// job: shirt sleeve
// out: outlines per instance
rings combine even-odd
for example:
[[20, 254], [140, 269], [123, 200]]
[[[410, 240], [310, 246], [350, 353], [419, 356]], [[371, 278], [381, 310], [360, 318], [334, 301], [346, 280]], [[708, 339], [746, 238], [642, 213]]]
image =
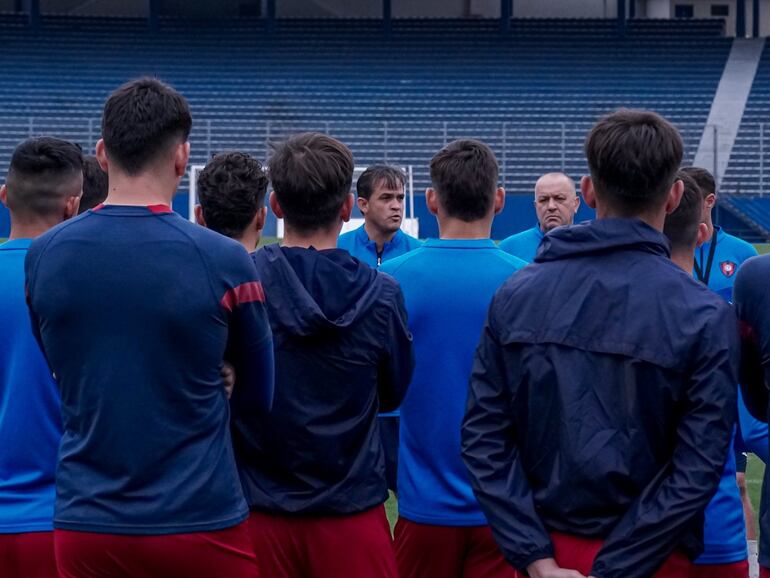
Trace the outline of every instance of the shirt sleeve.
[[272, 406], [274, 389], [274, 358], [271, 332], [265, 304], [266, 297], [255, 268], [244, 250], [239, 268], [240, 283], [232, 283], [223, 296], [219, 304], [227, 311], [229, 329], [226, 358], [234, 367], [236, 379], [232, 401], [243, 412], [269, 412]]
[[388, 320], [383, 338], [385, 346], [378, 367], [378, 389], [380, 412], [387, 412], [396, 410], [400, 405], [407, 391], [414, 367], [414, 360], [412, 336], [408, 328], [406, 311], [402, 292], [400, 287], [396, 286], [393, 305]]
[[43, 345], [42, 334], [40, 323], [40, 319], [35, 310], [33, 303], [34, 280], [35, 280], [40, 252], [40, 247], [39, 243], [33, 242], [25, 258], [25, 285], [26, 301], [29, 313], [31, 328], [33, 336], [39, 347], [50, 368], [50, 364]]
[[704, 327], [688, 382], [682, 417], [676, 430], [676, 443], [670, 464], [642, 492], [606, 539], [594, 562], [591, 574], [597, 578], [622, 578], [633, 575], [652, 576], [678, 545], [695, 518], [701, 514], [716, 491], [729, 451], [735, 419], [739, 346], [737, 326], [732, 309], [724, 303]]
[[523, 572], [528, 565], [540, 559], [553, 557], [553, 547], [549, 535], [536, 510], [532, 491], [522, 466], [517, 441], [517, 427], [512, 402], [521, 381], [519, 350], [515, 345], [503, 349], [492, 326], [495, 306], [494, 299], [476, 352], [470, 380], [468, 401], [462, 427], [462, 457], [468, 470], [473, 491], [486, 516], [496, 540], [508, 562]]
[[768, 453], [768, 424], [753, 417], [746, 406], [739, 388], [738, 395], [738, 413], [740, 440], [742, 445], [741, 450], [751, 452], [758, 456], [763, 462], [767, 463]]

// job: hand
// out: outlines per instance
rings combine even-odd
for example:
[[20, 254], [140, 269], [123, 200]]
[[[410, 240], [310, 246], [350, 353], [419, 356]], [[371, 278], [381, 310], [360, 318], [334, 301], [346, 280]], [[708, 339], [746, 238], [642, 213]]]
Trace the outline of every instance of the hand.
[[587, 578], [578, 571], [560, 568], [554, 558], [547, 558], [538, 560], [527, 567], [527, 572], [531, 578]]
[[223, 385], [226, 393], [227, 399], [230, 399], [234, 388], [236, 376], [234, 368], [231, 364], [225, 361], [220, 371], [220, 375], [222, 379]]

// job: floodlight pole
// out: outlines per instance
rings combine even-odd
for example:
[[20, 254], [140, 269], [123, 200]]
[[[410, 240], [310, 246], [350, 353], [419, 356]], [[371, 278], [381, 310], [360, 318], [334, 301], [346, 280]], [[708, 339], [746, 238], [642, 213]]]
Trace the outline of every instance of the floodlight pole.
[[760, 37], [760, 0], [753, 0], [753, 37], [758, 38]]
[[511, 25], [511, 20], [513, 13], [513, 0], [501, 0], [501, 5], [500, 12], [501, 16], [500, 27], [502, 33], [509, 33]]
[[621, 36], [625, 35], [626, 21], [626, 4], [627, 0], [617, 0], [617, 22], [618, 32]]
[[736, 21], [736, 37], [741, 38], [746, 38], [746, 0], [737, 0]]
[[35, 29], [40, 28], [41, 19], [40, 12], [40, 0], [29, 0], [29, 22], [30, 28]]
[[158, 31], [159, 9], [159, 0], [148, 0], [148, 25], [150, 30], [154, 32]]
[[383, 31], [386, 36], [390, 36], [392, 29], [392, 0], [382, 0], [382, 9]]

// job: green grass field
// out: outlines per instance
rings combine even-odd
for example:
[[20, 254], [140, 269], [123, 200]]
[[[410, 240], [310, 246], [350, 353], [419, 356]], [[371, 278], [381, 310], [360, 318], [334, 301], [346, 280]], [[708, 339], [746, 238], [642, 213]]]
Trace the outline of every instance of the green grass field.
[[752, 454], [749, 454], [746, 476], [746, 482], [747, 488], [755, 513], [755, 523], [758, 523], [761, 490], [765, 466], [759, 458]]

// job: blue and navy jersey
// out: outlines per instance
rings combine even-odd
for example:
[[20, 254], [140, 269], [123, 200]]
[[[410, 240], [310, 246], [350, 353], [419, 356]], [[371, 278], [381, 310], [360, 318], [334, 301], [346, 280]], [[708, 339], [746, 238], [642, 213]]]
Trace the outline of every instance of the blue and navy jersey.
[[55, 489], [54, 482], [58, 448], [61, 437], [60, 401], [57, 387], [47, 363], [33, 335], [25, 299], [24, 276], [24, 262], [31, 239], [16, 239], [0, 245], [0, 349], [0, 438], [2, 446], [0, 453], [0, 533], [20, 533], [52, 530]]
[[399, 229], [391, 241], [383, 245], [382, 253], [378, 254], [376, 243], [370, 240], [363, 226], [342, 235], [338, 238], [337, 247], [346, 250], [354, 257], [372, 267], [377, 267], [389, 260], [402, 255], [419, 247], [422, 243]]
[[757, 251], [751, 244], [725, 232], [721, 227], [715, 227], [712, 239], [705, 243], [696, 250], [693, 274], [695, 278], [704, 283], [711, 289], [728, 301], [732, 303], [732, 291], [736, 273], [741, 264], [748, 259], [757, 255]]
[[99, 533], [153, 535], [215, 530], [237, 525], [249, 512], [239, 482], [229, 432], [229, 408], [220, 373], [224, 357], [234, 363], [238, 379], [235, 392], [258, 408], [267, 409], [272, 401], [272, 339], [264, 305], [264, 293], [248, 254], [238, 243], [184, 220], [167, 207], [106, 206], [55, 227], [33, 243], [26, 259], [28, 301], [34, 330], [59, 384], [63, 430], [56, 481], [55, 528]]
[[511, 236], [500, 242], [499, 247], [504, 251], [528, 263], [533, 263], [539, 246], [544, 236], [539, 226], [536, 226], [532, 228]]
[[401, 407], [398, 483], [399, 493], [399, 515], [418, 523], [449, 526], [469, 526], [486, 524], [486, 519], [475, 498], [464, 466], [460, 457], [460, 429], [468, 394], [468, 384], [475, 351], [492, 297], [503, 282], [526, 263], [501, 251], [492, 240], [447, 240], [429, 239], [422, 247], [406, 255], [383, 264], [380, 270], [391, 275], [401, 284], [414, 343], [416, 364], [411, 384]]

